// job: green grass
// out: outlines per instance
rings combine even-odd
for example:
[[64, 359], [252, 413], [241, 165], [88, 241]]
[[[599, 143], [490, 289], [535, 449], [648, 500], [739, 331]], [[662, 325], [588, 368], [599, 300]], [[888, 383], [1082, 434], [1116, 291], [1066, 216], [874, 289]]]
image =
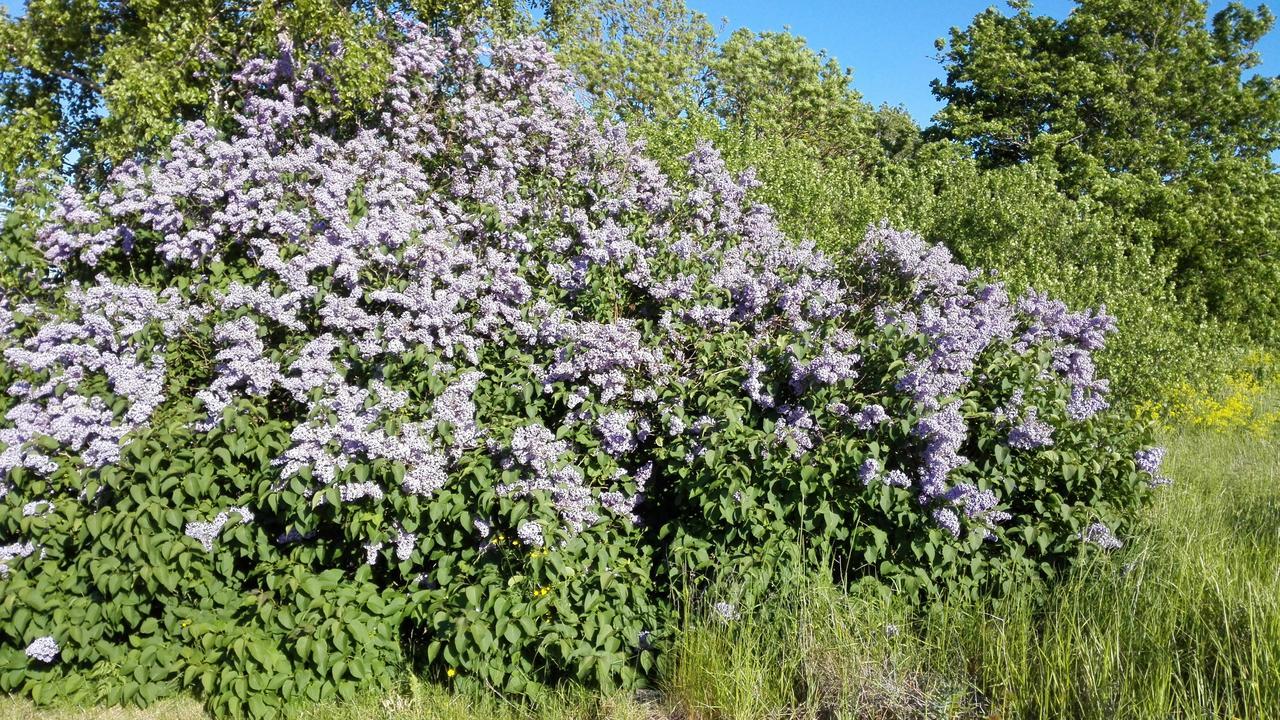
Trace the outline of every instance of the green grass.
[[1208, 433], [1170, 437], [1169, 471], [1176, 483], [1163, 492], [1139, 540], [1117, 557], [1120, 567], [1092, 567], [1055, 590], [1046, 607], [1038, 611], [1021, 602], [993, 603], [985, 618], [959, 607], [954, 621], [932, 624], [929, 636], [943, 654], [960, 654], [973, 668], [972, 681], [1004, 716], [1023, 718], [1280, 718], [1280, 446]]
[[[1280, 443], [1206, 433], [1170, 436], [1167, 468], [1176, 483], [1162, 492], [1137, 540], [1106, 562], [1082, 569], [1037, 605], [1020, 598], [983, 602], [953, 602], [933, 609], [927, 617], [910, 618], [903, 605], [871, 593], [846, 593], [815, 584], [728, 624], [709, 613], [690, 618], [667, 658], [657, 693], [598, 697], [572, 689], [534, 709], [506, 703], [480, 692], [460, 692], [410, 680], [399, 694], [343, 706], [308, 706], [302, 716], [319, 720], [430, 718], [440, 720], [597, 718], [614, 720], [792, 718], [1069, 718], [1108, 720], [1190, 718], [1280, 718]], [[202, 718], [195, 701], [174, 701], [144, 711], [53, 709], [36, 711], [26, 700], [0, 699], [0, 720]]]

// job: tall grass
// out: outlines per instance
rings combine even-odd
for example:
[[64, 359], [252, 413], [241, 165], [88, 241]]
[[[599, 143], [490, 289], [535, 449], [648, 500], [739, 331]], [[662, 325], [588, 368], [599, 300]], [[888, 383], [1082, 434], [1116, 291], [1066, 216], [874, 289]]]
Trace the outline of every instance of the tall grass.
[[[846, 594], [816, 585], [730, 627], [710, 614], [682, 636], [665, 686], [667, 701], [689, 718], [823, 717], [975, 717], [1118, 720], [1132, 718], [1280, 718], [1280, 445], [1251, 438], [1196, 432], [1170, 437], [1169, 471], [1176, 483], [1164, 491], [1135, 540], [1112, 558], [1080, 569], [1043, 598], [1024, 596], [978, 602], [951, 601], [910, 619], [904, 609], [870, 594]], [[885, 630], [893, 624], [902, 631], [894, 638]]]
[[[815, 582], [728, 621], [711, 610], [692, 612], [665, 659], [656, 693], [602, 697], [570, 689], [535, 708], [504, 702], [483, 692], [453, 690], [409, 679], [400, 693], [347, 705], [306, 707], [303, 717], [319, 720], [366, 718], [456, 720], [539, 718], [742, 720], [758, 718], [965, 718], [1109, 720], [1191, 718], [1280, 719], [1280, 443], [1239, 435], [1189, 431], [1169, 437], [1168, 473], [1174, 478], [1126, 548], [1076, 572], [1045, 596], [947, 602], [921, 613], [868, 587], [843, 591]], [[2, 699], [0, 720], [200, 718], [195, 701], [171, 702], [147, 711], [57, 709], [37, 712], [24, 700]]]
[[944, 652], [964, 657], [974, 669], [973, 682], [1004, 715], [1023, 718], [1280, 718], [1280, 456], [1275, 445], [1220, 435], [1198, 434], [1173, 438], [1170, 472], [1177, 482], [1161, 498], [1139, 540], [1111, 564], [1087, 568], [1056, 589], [1042, 609], [1022, 600], [992, 603], [984, 616], [959, 607], [949, 622], [931, 623], [926, 634]]

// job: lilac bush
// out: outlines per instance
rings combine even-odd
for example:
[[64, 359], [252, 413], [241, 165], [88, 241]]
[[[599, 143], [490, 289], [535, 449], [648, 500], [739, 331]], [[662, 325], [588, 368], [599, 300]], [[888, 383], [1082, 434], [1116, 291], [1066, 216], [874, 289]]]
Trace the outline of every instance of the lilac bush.
[[[1020, 298], [911, 233], [874, 225], [851, 257], [838, 262], [780, 231], [769, 209], [753, 201], [754, 175], [731, 173], [711, 145], [701, 144], [668, 176], [619, 125], [599, 126], [576, 100], [572, 81], [537, 39], [496, 40], [405, 25], [382, 101], [353, 126], [305, 104], [306, 89], [325, 82], [322, 63], [291, 51], [244, 67], [234, 127], [188, 124], [162, 158], [122, 165], [95, 195], [67, 189], [38, 237], [52, 269], [47, 303], [0, 302], [8, 396], [0, 438], [0, 628], [0, 690], [58, 681], [67, 693], [89, 692], [78, 678], [100, 665], [157, 669], [116, 700], [148, 701], [174, 686], [194, 687], [218, 714], [288, 712], [281, 698], [345, 697], [361, 682], [389, 683], [393, 669], [410, 663], [524, 694], [564, 677], [604, 685], [643, 683], [673, 619], [672, 585], [740, 575], [761, 593], [788, 563], [878, 578], [911, 593], [995, 590], [1056, 574], [1081, 552], [1089, 522], [1123, 523], [1158, 475], [1134, 431], [1110, 412], [1092, 357], [1116, 326], [1105, 312], [1076, 312], [1033, 291]], [[65, 662], [31, 666], [23, 648], [56, 636]]]

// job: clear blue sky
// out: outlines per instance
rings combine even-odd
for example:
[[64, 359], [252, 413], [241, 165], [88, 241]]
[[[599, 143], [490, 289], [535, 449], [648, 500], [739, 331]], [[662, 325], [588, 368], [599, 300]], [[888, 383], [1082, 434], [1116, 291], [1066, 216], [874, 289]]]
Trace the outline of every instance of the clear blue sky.
[[[727, 20], [722, 29], [723, 37], [741, 26], [756, 31], [789, 29], [794, 33], [804, 36], [815, 49], [824, 49], [854, 71], [854, 86], [873, 104], [903, 105], [923, 125], [939, 107], [929, 91], [929, 81], [942, 75], [933, 40], [946, 36], [952, 26], [965, 26], [978, 13], [992, 5], [1008, 10], [1003, 0], [790, 0], [685, 0], [690, 7], [705, 14], [718, 29], [722, 18]], [[1274, 74], [1280, 66], [1280, 30], [1273, 31], [1258, 47], [1266, 63], [1255, 71]], [[1072, 0], [1036, 0], [1033, 11], [1062, 19], [1075, 4]], [[24, 0], [0, 0], [0, 5], [17, 15], [25, 5]], [[1226, 5], [1228, 0], [1210, 0], [1210, 14]], [[1258, 0], [1246, 0], [1246, 5], [1255, 6]]]
[[[967, 26], [974, 16], [991, 5], [1009, 11], [1004, 0], [794, 0], [785, 3], [772, 0], [685, 0], [690, 7], [705, 14], [719, 30], [722, 18], [727, 19], [722, 38], [741, 26], [756, 31], [788, 29], [806, 38], [814, 49], [825, 49], [843, 65], [853, 69], [853, 85], [872, 104], [902, 105], [923, 125], [940, 106], [933, 98], [929, 88], [930, 81], [943, 75], [934, 45], [936, 38], [946, 37], [951, 26]], [[1280, 66], [1280, 28], [1269, 34], [1258, 46], [1265, 64], [1253, 72], [1274, 74]], [[1071, 0], [1034, 0], [1033, 12], [1064, 18], [1076, 4]], [[1210, 14], [1227, 5], [1227, 0], [1210, 0]], [[1255, 7], [1260, 0], [1244, 0], [1247, 6]]]

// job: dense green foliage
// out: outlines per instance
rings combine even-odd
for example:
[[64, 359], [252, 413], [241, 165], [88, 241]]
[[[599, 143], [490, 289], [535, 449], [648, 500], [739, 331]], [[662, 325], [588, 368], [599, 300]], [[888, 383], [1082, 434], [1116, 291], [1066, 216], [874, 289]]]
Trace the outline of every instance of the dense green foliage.
[[848, 592], [815, 582], [804, 591], [771, 598], [753, 609], [740, 626], [727, 627], [711, 613], [695, 616], [675, 651], [666, 686], [670, 705], [696, 717], [762, 718], [784, 716], [1006, 718], [1010, 720], [1220, 718], [1270, 719], [1280, 707], [1280, 580], [1273, 567], [1280, 540], [1274, 531], [1280, 502], [1275, 480], [1280, 471], [1276, 443], [1221, 433], [1181, 432], [1170, 439], [1170, 470], [1175, 483], [1145, 518], [1142, 537], [1110, 562], [1093, 563], [1046, 593], [982, 599], [952, 598], [923, 614], [872, 592]]
[[682, 0], [663, 0], [640, 3], [627, 0], [565, 0], [550, 5], [544, 29], [563, 63], [575, 70], [580, 82], [602, 114], [613, 114], [628, 120], [671, 118], [695, 106], [702, 98], [705, 64], [715, 49], [715, 32], [703, 15], [689, 12]]
[[[878, 718], [989, 718], [996, 713], [1010, 720], [1053, 718], [1164, 720], [1172, 716], [1270, 718], [1280, 703], [1280, 592], [1272, 558], [1280, 551], [1271, 523], [1280, 511], [1275, 479], [1280, 472], [1276, 444], [1231, 434], [1195, 432], [1170, 437], [1170, 472], [1176, 482], [1145, 519], [1143, 537], [1116, 558], [1055, 587], [1049, 598], [952, 599], [926, 616], [867, 587], [850, 592], [816, 580], [742, 609], [742, 620], [728, 625], [709, 607], [693, 606], [659, 672], [659, 692], [607, 694], [570, 687], [531, 708], [502, 700], [484, 689], [409, 679], [391, 693], [364, 693], [353, 703], [306, 703], [310, 720], [474, 720], [648, 720], [659, 717], [764, 719], [832, 715]], [[0, 698], [0, 718], [7, 720], [78, 720], [89, 715], [127, 720], [203, 720], [208, 717], [192, 698], [164, 701], [145, 709], [91, 710], [75, 705], [36, 707], [24, 697]]]
[[947, 105], [938, 113], [937, 133], [966, 143], [986, 165], [1000, 167], [1042, 161], [1057, 168], [1056, 182], [1069, 196], [1092, 196], [1130, 223], [1129, 236], [1151, 244], [1173, 266], [1170, 281], [1181, 301], [1206, 310], [1209, 317], [1240, 324], [1257, 340], [1275, 343], [1280, 311], [1280, 239], [1275, 230], [1280, 204], [1280, 182], [1270, 155], [1280, 147], [1280, 88], [1274, 78], [1247, 73], [1261, 62], [1254, 44], [1273, 28], [1274, 16], [1264, 5], [1252, 12], [1236, 1], [1206, 20], [1207, 2], [1179, 0], [1157, 4], [1111, 0], [1082, 0], [1064, 20], [1033, 15], [1030, 2], [1014, 2], [1011, 16], [990, 9], [976, 17], [968, 28], [953, 30], [944, 55], [945, 80], [934, 82], [934, 92]]

